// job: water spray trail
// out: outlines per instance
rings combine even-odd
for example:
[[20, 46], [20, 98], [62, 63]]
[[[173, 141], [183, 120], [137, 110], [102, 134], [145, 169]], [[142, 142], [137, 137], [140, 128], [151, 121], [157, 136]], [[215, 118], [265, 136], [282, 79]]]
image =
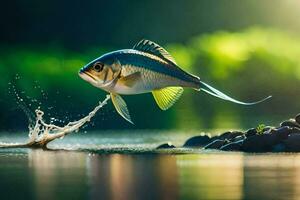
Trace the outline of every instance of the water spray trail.
[[102, 108], [103, 106], [107, 104], [108, 100], [110, 99], [110, 95], [107, 95], [103, 102], [99, 102], [99, 105], [94, 108], [90, 113], [81, 119], [76, 121], [70, 122], [66, 125], [61, 127], [53, 124], [47, 124], [43, 119], [44, 112], [38, 109], [36, 111], [36, 120], [34, 125], [30, 126], [29, 127], [29, 141], [26, 143], [0, 143], [0, 148], [6, 148], [29, 147], [39, 147], [46, 148], [46, 145], [50, 142], [58, 138], [61, 138], [73, 132], [78, 132], [80, 128], [81, 127], [86, 123], [90, 121], [92, 117], [94, 117], [98, 110]]

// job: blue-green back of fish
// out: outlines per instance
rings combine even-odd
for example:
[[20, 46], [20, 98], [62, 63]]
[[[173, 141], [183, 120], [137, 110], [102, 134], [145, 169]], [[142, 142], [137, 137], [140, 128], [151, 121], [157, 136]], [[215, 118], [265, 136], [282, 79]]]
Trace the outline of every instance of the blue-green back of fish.
[[102, 58], [105, 59], [109, 60], [114, 59], [118, 60], [121, 64], [123, 66], [133, 66], [141, 69], [150, 70], [154, 72], [155, 73], [160, 73], [168, 76], [173, 77], [186, 82], [195, 84], [199, 83], [199, 78], [186, 72], [179, 67], [175, 64], [167, 60], [162, 59], [154, 55], [148, 56], [150, 55], [146, 53], [138, 50], [130, 49], [123, 49], [125, 50], [120, 50], [112, 52], [103, 56]]

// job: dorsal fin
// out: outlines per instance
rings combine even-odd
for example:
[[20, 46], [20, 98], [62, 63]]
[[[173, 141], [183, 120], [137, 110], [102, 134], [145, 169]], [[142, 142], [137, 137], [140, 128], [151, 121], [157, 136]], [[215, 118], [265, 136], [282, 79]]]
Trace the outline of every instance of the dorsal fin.
[[149, 40], [147, 40], [143, 39], [134, 45], [133, 49], [145, 52], [156, 55], [157, 56], [174, 64], [177, 65], [175, 60], [164, 48], [157, 44]]

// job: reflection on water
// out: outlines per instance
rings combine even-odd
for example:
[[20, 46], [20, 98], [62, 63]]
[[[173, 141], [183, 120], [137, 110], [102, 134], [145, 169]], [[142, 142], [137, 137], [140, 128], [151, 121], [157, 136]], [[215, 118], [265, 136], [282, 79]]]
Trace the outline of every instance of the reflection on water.
[[243, 196], [243, 158], [242, 154], [230, 155], [218, 154], [220, 155], [213, 155], [206, 154], [202, 155], [187, 155], [178, 156], [177, 163], [179, 170], [180, 174], [179, 178], [180, 182], [180, 185], [189, 186], [194, 186], [192, 187], [181, 187], [181, 195], [182, 199], [192, 199], [193, 197], [197, 197], [197, 199], [241, 199]]
[[176, 177], [177, 177], [176, 160], [175, 156], [155, 156], [151, 155], [141, 156], [132, 156], [115, 154], [110, 156], [94, 156], [90, 157], [88, 173], [89, 175], [91, 188], [90, 193], [92, 199], [97, 199], [101, 198], [106, 199], [116, 199], [114, 200], [123, 199], [176, 199], [178, 196], [178, 187]]
[[250, 199], [259, 199], [257, 198], [266, 199], [300, 199], [300, 154], [285, 154], [287, 155], [277, 156], [259, 157], [255, 159], [246, 159], [244, 170], [245, 170], [245, 180], [244, 184], [246, 189], [244, 194]]
[[47, 199], [51, 200], [56, 199], [82, 199], [86, 197], [86, 193], [88, 192], [87, 185], [83, 183], [87, 182], [86, 171], [86, 155], [82, 153], [68, 152], [55, 152], [39, 150], [32, 150], [28, 155], [28, 166], [31, 171], [34, 180], [33, 185], [34, 190], [35, 188], [35, 197], [38, 199]]
[[22, 150], [0, 150], [0, 191], [3, 199], [111, 199], [115, 200], [124, 199], [132, 200], [137, 199], [229, 199], [298, 199], [300, 194], [300, 155], [296, 154], [262, 155], [253, 155], [237, 153], [224, 154], [220, 153], [208, 152], [202, 154], [176, 155], [133, 154], [129, 155], [121, 154], [104, 154], [104, 155], [62, 151]]

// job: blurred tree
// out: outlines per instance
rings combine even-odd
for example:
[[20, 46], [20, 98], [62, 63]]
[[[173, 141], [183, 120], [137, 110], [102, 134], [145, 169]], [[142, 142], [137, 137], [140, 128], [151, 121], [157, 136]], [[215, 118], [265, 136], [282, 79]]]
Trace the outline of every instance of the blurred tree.
[[[101, 129], [136, 128], [178, 128], [185, 129], [208, 128], [229, 128], [242, 127], [259, 124], [263, 119], [265, 123], [290, 116], [300, 110], [299, 100], [300, 96], [300, 38], [292, 34], [274, 29], [254, 27], [237, 32], [230, 32], [222, 31], [210, 34], [196, 36], [184, 44], [174, 43], [165, 46], [175, 58], [180, 66], [188, 71], [200, 76], [201, 78], [227, 93], [241, 100], [256, 100], [270, 94], [274, 96], [272, 100], [256, 106], [246, 107], [232, 104], [191, 90], [187, 90], [177, 104], [166, 112], [161, 112], [157, 107], [151, 95], [126, 96], [133, 118], [136, 122], [136, 126], [129, 125], [118, 116], [110, 105], [105, 107], [94, 122], [94, 126]], [[83, 81], [77, 75], [79, 68], [92, 59], [112, 49], [106, 48], [93, 48], [89, 51], [80, 53], [57, 47], [53, 47], [46, 49], [39, 47], [26, 48], [19, 46], [11, 46], [0, 49], [0, 71], [3, 76], [0, 80], [0, 107], [1, 111], [0, 118], [0, 130], [11, 130], [15, 128], [26, 128], [27, 124], [13, 122], [18, 120], [19, 110], [13, 95], [9, 95], [9, 91], [13, 93], [12, 89], [7, 85], [14, 80], [25, 103], [32, 111], [40, 106], [49, 114], [48, 118], [55, 117], [68, 121], [79, 117], [96, 105], [97, 101], [104, 97], [105, 93]], [[145, 111], [144, 107], [153, 108]], [[24, 116], [20, 116], [20, 120], [24, 120]], [[19, 78], [15, 79], [16, 74], [19, 74]]]

